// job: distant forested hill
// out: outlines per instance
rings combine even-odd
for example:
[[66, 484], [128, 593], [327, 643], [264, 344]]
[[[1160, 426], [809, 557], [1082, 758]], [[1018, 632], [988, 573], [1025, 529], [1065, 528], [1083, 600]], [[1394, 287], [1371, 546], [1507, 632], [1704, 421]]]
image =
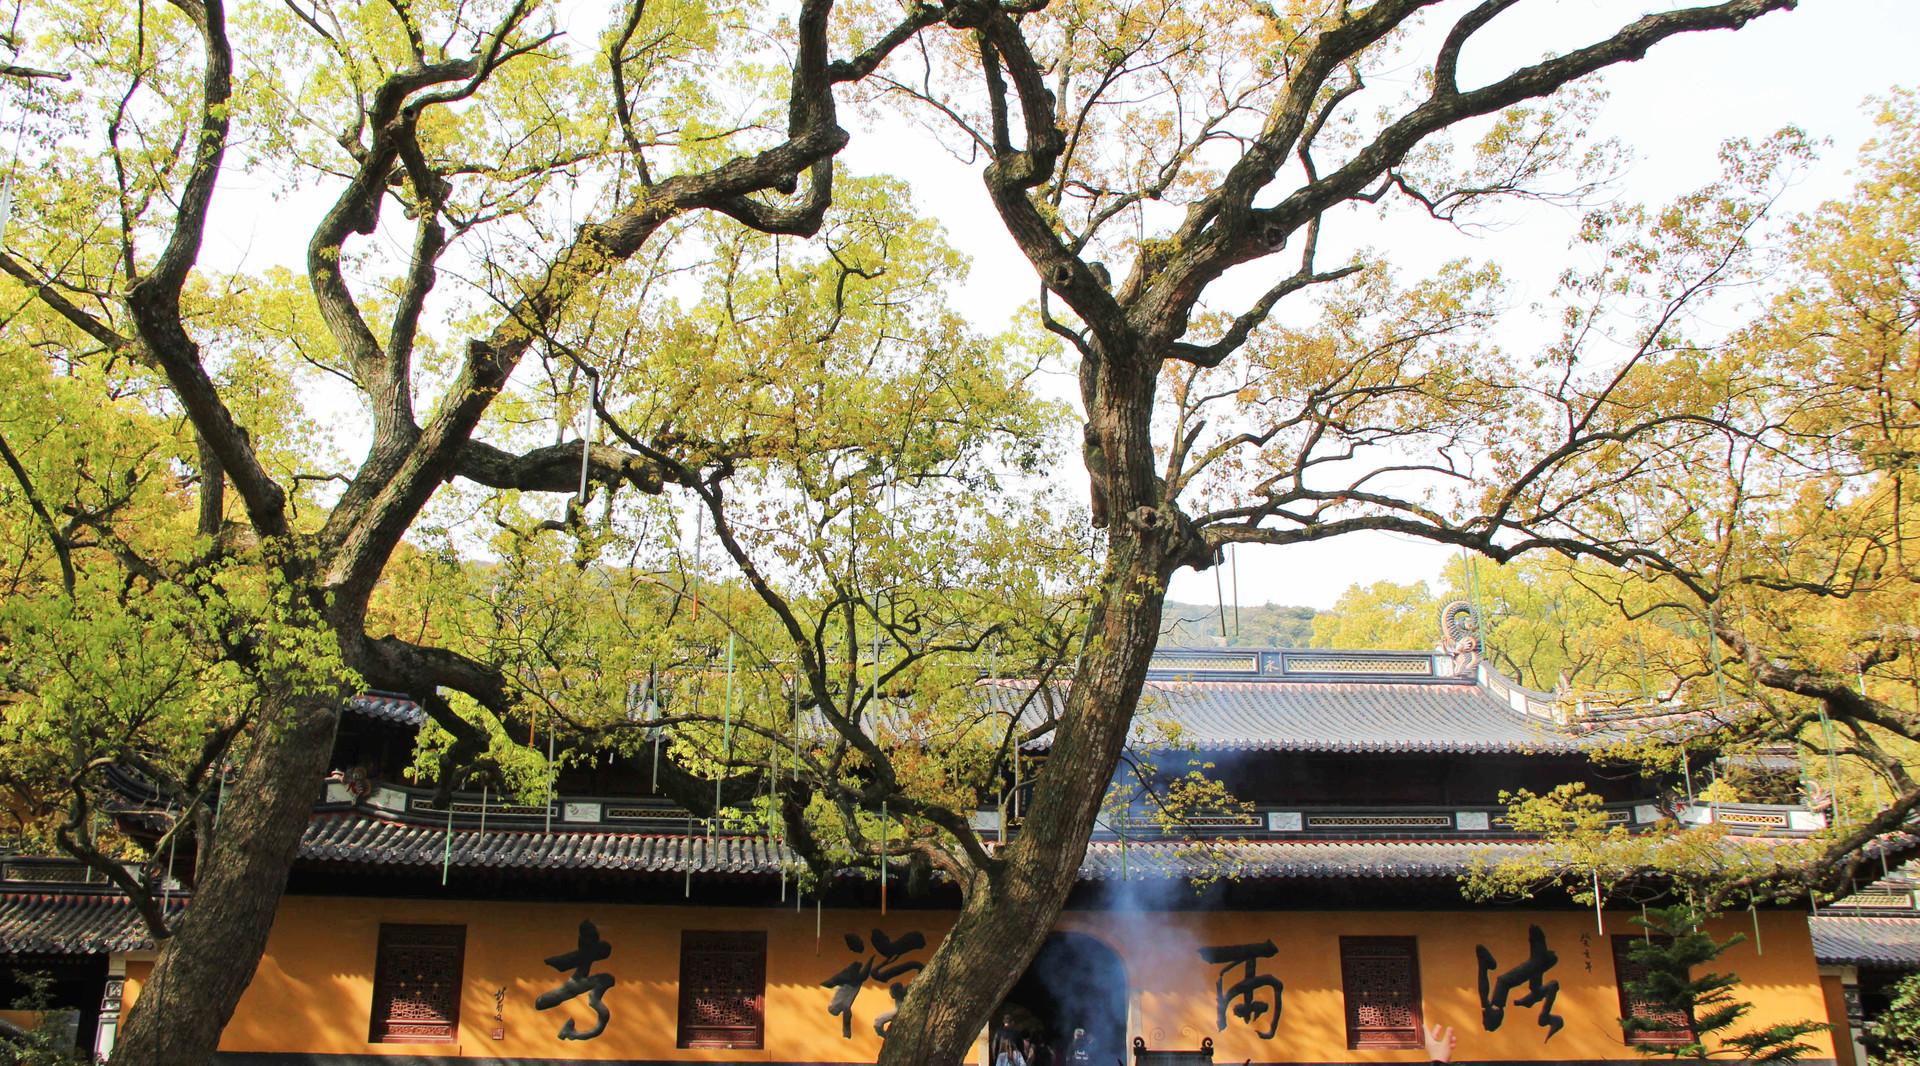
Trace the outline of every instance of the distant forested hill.
[[[1238, 635], [1235, 631], [1235, 606], [1229, 603], [1225, 609], [1228, 639], [1224, 642], [1227, 646], [1304, 647], [1310, 646], [1316, 609], [1311, 607], [1268, 604], [1238, 606]], [[1217, 646], [1221, 644], [1220, 607], [1213, 604], [1184, 604], [1169, 600], [1165, 603], [1160, 644], [1168, 646]]]

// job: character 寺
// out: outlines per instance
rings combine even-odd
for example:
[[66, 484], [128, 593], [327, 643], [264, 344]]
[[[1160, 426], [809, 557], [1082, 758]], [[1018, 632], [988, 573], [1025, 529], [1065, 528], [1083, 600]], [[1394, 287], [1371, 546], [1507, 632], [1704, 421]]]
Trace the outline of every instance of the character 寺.
[[611, 1014], [602, 1001], [602, 995], [614, 986], [616, 979], [610, 973], [591, 974], [592, 964], [610, 957], [611, 945], [600, 938], [595, 925], [588, 919], [580, 923], [577, 949], [544, 960], [547, 965], [559, 971], [573, 970], [573, 974], [557, 987], [541, 994], [535, 1001], [535, 1009], [545, 1011], [584, 993], [599, 1022], [591, 1030], [579, 1031], [571, 1018], [566, 1021], [558, 1035], [562, 1040], [584, 1040], [596, 1038], [605, 1031]]

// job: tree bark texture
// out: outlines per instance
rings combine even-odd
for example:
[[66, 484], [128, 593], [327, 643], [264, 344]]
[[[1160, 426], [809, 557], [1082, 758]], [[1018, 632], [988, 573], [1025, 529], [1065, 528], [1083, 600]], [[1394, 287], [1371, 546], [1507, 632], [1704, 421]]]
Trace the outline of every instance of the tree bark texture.
[[343, 702], [343, 693], [300, 695], [284, 702], [277, 716], [269, 709], [259, 737], [232, 783], [223, 790], [210, 862], [202, 863], [194, 899], [173, 937], [165, 942], [135, 1009], [128, 1014], [111, 1061], [114, 1066], [194, 1066], [207, 1062], [262, 956], [289, 873], [322, 783]]
[[1159, 530], [1115, 528], [1101, 598], [1085, 655], [1018, 839], [1002, 852], [1004, 864], [977, 879], [949, 933], [913, 983], [890, 1028], [879, 1061], [884, 1066], [963, 1063], [979, 1031], [1040, 950], [1077, 879], [1108, 784], [1122, 754], [1155, 644], [1165, 587], [1161, 571], [1168, 543]]

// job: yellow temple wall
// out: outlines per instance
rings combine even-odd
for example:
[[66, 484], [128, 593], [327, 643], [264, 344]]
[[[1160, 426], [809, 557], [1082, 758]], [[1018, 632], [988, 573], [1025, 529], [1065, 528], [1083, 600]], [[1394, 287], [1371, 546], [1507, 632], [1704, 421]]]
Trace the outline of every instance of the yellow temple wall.
[[1867, 1066], [1856, 1062], [1849, 1019], [1846, 1006], [1843, 980], [1840, 976], [1823, 974], [1821, 980], [1827, 1011], [1827, 1019], [1833, 1027], [1829, 1035], [1835, 1050], [1836, 1066]]
[[[1127, 960], [1138, 999], [1136, 1034], [1153, 1047], [1191, 1047], [1207, 1036], [1216, 1042], [1215, 1062], [1427, 1061], [1424, 1050], [1348, 1050], [1339, 945], [1341, 936], [1416, 937], [1424, 1020], [1454, 1028], [1458, 1041], [1455, 1061], [1551, 1061], [1642, 1058], [1622, 1041], [1610, 936], [1637, 931], [1624, 911], [1604, 915], [1605, 937], [1597, 931], [1593, 913], [1475, 912], [1174, 912], [1151, 915], [1160, 944], [1274, 942], [1278, 954], [1260, 962], [1260, 972], [1278, 975], [1286, 985], [1284, 1013], [1274, 1040], [1267, 1041], [1231, 1016], [1225, 1032], [1218, 1030], [1213, 992], [1218, 966], [1207, 966], [1194, 951], [1165, 950], [1142, 959], [1137, 948]], [[1713, 968], [1740, 975], [1738, 994], [1754, 1004], [1753, 1020], [1826, 1020], [1827, 1012], [1804, 914], [1761, 915], [1758, 950], [1749, 916], [1717, 920], [1708, 927], [1718, 940], [1742, 931], [1750, 941], [1727, 950]], [[1537, 1023], [1538, 1009], [1514, 1007], [1525, 986], [1510, 995], [1503, 1025], [1489, 1033], [1481, 1026], [1476, 945], [1487, 945], [1498, 963], [1495, 976], [1522, 962], [1528, 955], [1528, 925], [1540, 924], [1559, 963], [1545, 975], [1561, 985], [1553, 1011], [1567, 1023], [1551, 1040]], [[1064, 916], [1059, 928], [1101, 936], [1119, 915], [1075, 911]], [[1834, 1057], [1825, 1033], [1807, 1038], [1816, 1059]]]
[[42, 1019], [42, 1012], [38, 1011], [21, 1009], [0, 1009], [0, 1021], [23, 1030], [29, 1030], [39, 1025]]
[[[881, 1046], [872, 1019], [894, 1005], [880, 981], [869, 981], [854, 1004], [850, 1040], [827, 1008], [832, 991], [819, 982], [874, 953], [853, 954], [843, 935], [923, 933], [930, 946], [906, 957], [924, 961], [953, 919], [949, 912], [828, 910], [817, 917], [814, 909], [765, 908], [288, 897], [283, 903], [261, 964], [223, 1037], [221, 1051], [667, 1062], [724, 1061], [796, 1063], [873, 1063]], [[1058, 929], [1094, 937], [1120, 955], [1128, 974], [1129, 1037], [1142, 1036], [1152, 1048], [1194, 1048], [1205, 1037], [1216, 1042], [1215, 1062], [1425, 1062], [1423, 1051], [1347, 1049], [1339, 945], [1340, 936], [1415, 936], [1425, 1020], [1454, 1027], [1460, 1042], [1455, 1061], [1637, 1061], [1641, 1057], [1621, 1042], [1611, 942], [1596, 931], [1594, 913], [1484, 910], [1469, 912], [1067, 912]], [[465, 925], [466, 937], [458, 1036], [454, 1044], [369, 1044], [373, 967], [382, 923]], [[767, 939], [764, 1049], [678, 1049], [677, 1041], [680, 934], [684, 930], [765, 930]], [[1749, 915], [1717, 920], [1711, 930], [1717, 938], [1744, 932], [1750, 941], [1728, 950], [1714, 968], [1740, 975], [1739, 994], [1755, 1004], [1754, 1024], [1828, 1016], [1804, 915], [1777, 913], [1760, 916], [1758, 940]], [[1497, 1033], [1483, 1030], [1475, 946], [1486, 945], [1503, 972], [1526, 959], [1531, 924], [1540, 924], [1559, 963], [1545, 975], [1561, 984], [1554, 1010], [1567, 1024], [1548, 1041], [1536, 1008], [1509, 1007]], [[1223, 967], [1203, 962], [1196, 946], [1266, 942], [1277, 952], [1256, 965], [1286, 985], [1278, 1033], [1269, 1041], [1231, 1015], [1223, 1032], [1216, 1022], [1215, 986]], [[589, 1041], [563, 1041], [556, 1036], [566, 1018], [587, 1029], [595, 1022], [584, 996], [542, 1012], [532, 1002], [565, 977], [542, 960], [574, 949], [580, 920], [591, 919], [613, 952], [592, 970], [618, 979], [603, 1000], [613, 1016], [604, 1035]], [[1634, 932], [1625, 911], [1605, 914], [1606, 934]], [[1819, 1033], [1811, 1059], [1834, 1060], [1831, 1042]], [[129, 980], [128, 997], [146, 992], [143, 981]], [[494, 992], [506, 991], [496, 1020]]]

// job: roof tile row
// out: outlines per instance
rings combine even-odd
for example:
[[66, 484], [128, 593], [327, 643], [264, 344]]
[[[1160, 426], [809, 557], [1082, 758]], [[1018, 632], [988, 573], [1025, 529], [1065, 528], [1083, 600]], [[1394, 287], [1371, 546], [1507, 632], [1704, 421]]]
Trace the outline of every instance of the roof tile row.
[[[8, 953], [83, 954], [152, 949], [153, 941], [135, 906], [123, 895], [109, 891], [30, 891], [0, 892], [0, 951]], [[167, 910], [175, 915], [185, 906], [185, 898], [173, 897]]]
[[1127, 877], [1193, 878], [1252, 877], [1271, 879], [1322, 878], [1410, 878], [1453, 877], [1469, 871], [1481, 856], [1491, 861], [1514, 857], [1538, 845], [1455, 840], [1436, 842], [1394, 841], [1261, 841], [1177, 842], [1121, 845], [1116, 842], [1092, 843], [1079, 873], [1081, 880], [1109, 881]]
[[[310, 862], [467, 868], [603, 870], [634, 873], [771, 874], [797, 866], [800, 860], [777, 841], [753, 837], [658, 835], [627, 833], [444, 829], [343, 814], [315, 817], [302, 843], [300, 857]], [[1123, 876], [1184, 878], [1229, 876], [1286, 878], [1454, 876], [1469, 869], [1477, 856], [1506, 857], [1527, 845], [1453, 840], [1444, 842], [1357, 841], [1329, 842], [1287, 841], [1168, 842], [1144, 844], [1092, 843], [1079, 875], [1086, 881], [1118, 880]]]
[[[1248, 681], [1148, 681], [1143, 691], [1140, 718], [1136, 720], [1135, 743], [1154, 744], [1155, 722], [1171, 723], [1181, 744], [1203, 750], [1368, 753], [1506, 754], [1574, 752], [1611, 738], [1592, 735], [1577, 738], [1545, 720], [1517, 712], [1476, 684], [1256, 680]], [[1031, 682], [998, 681], [995, 701], [1008, 711], [1027, 697]], [[1044, 739], [1029, 746], [1044, 748]]]
[[301, 844], [300, 858], [311, 861], [393, 865], [559, 869], [592, 869], [646, 873], [775, 874], [790, 857], [778, 844], [760, 838], [647, 835], [627, 833], [555, 833], [503, 830], [444, 829], [397, 823], [351, 815], [314, 817]]
[[[1161, 680], [1146, 682], [1137, 737], [1150, 744], [1155, 738], [1154, 720], [1176, 723], [1181, 743], [1206, 750], [1490, 754], [1571, 752], [1615, 740], [1630, 730], [1676, 725], [1684, 716], [1635, 722], [1581, 723], [1565, 726], [1518, 711], [1480, 685], [1465, 681], [1422, 679], [1339, 682], [1263, 678], [1255, 681]], [[428, 718], [417, 702], [387, 694], [354, 696], [348, 710], [364, 716], [417, 728]], [[1011, 712], [1032, 691], [1033, 681], [1004, 680], [987, 683], [997, 705]], [[1042, 738], [1029, 746], [1043, 749], [1048, 743]]]
[[1920, 970], [1920, 919], [1888, 917], [1844, 916], [1824, 914], [1809, 918], [1816, 958], [1823, 965], [1860, 966], [1905, 970]]

